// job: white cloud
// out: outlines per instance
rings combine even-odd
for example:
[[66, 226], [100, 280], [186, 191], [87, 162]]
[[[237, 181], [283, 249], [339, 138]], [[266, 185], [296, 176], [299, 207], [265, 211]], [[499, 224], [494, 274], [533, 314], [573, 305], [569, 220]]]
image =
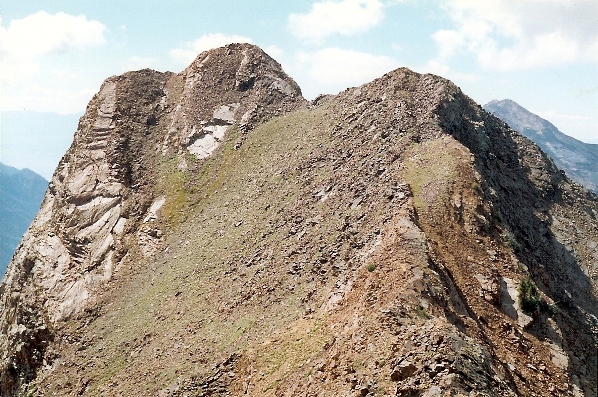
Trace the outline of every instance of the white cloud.
[[378, 0], [351, 0], [333, 1], [327, 0], [318, 3], [314, 3], [310, 12], [305, 14], [291, 14], [288, 19], [288, 25], [293, 35], [299, 38], [314, 42], [320, 42], [325, 38], [333, 34], [338, 34], [349, 35], [358, 33], [362, 33], [381, 22], [384, 16], [382, 2]]
[[421, 73], [430, 73], [438, 75], [448, 79], [452, 80], [457, 83], [468, 82], [476, 82], [481, 80], [481, 76], [477, 74], [471, 73], [464, 73], [456, 71], [450, 68], [446, 63], [440, 62], [436, 60], [430, 60], [420, 71], [418, 67], [417, 71]]
[[37, 84], [24, 86], [19, 90], [4, 90], [2, 101], [2, 111], [9, 111], [32, 110], [40, 112], [51, 112], [61, 114], [72, 114], [81, 112], [84, 108], [84, 104], [88, 103], [93, 96], [97, 91], [97, 87], [93, 88], [82, 88], [74, 89], [69, 86], [62, 88], [50, 87]]
[[446, 4], [451, 18], [456, 24], [455, 29], [437, 31], [433, 36], [438, 48], [437, 63], [448, 63], [452, 57], [464, 54], [472, 54], [483, 69], [505, 71], [538, 68], [580, 62], [598, 62], [598, 6], [595, 0], [582, 0], [573, 2], [561, 0], [542, 0], [528, 1], [512, 0], [498, 1], [452, 0]]
[[370, 81], [399, 66], [400, 62], [393, 58], [385, 56], [379, 56], [367, 53], [332, 47], [313, 52], [303, 52], [298, 54], [292, 68], [292, 73], [302, 80], [302, 90], [306, 98], [312, 98], [321, 93], [336, 93], [350, 86], [357, 86]]
[[279, 47], [275, 45], [271, 45], [264, 48], [263, 49], [269, 56], [278, 61], [280, 60], [278, 58], [282, 57], [284, 54], [284, 50]]
[[104, 33], [106, 27], [98, 21], [87, 19], [84, 15], [74, 16], [60, 12], [53, 15], [41, 11], [18, 20], [12, 20], [7, 28], [0, 27], [1, 59], [3, 66], [2, 80], [11, 83], [26, 80], [35, 74], [40, 69], [37, 61], [40, 57], [48, 54], [63, 53], [73, 49], [102, 44], [105, 42]]
[[251, 39], [247, 37], [236, 35], [226, 35], [219, 33], [210, 34], [204, 35], [194, 41], [185, 43], [182, 47], [176, 48], [170, 51], [169, 54], [173, 61], [178, 64], [187, 65], [191, 63], [201, 52], [214, 48], [220, 47], [232, 43], [252, 43]]
[[133, 56], [126, 60], [126, 61], [123, 65], [122, 71], [125, 72], [136, 70], [146, 69], [144, 68], [158, 69], [157, 65], [159, 64], [159, 60], [155, 58], [151, 57], [145, 57]]

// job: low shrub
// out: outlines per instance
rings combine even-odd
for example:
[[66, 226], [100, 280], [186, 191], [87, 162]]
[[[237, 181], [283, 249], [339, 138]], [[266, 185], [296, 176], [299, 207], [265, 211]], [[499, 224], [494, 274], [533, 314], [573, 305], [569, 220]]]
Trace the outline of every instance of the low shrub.
[[421, 306], [417, 306], [416, 309], [417, 312], [420, 317], [425, 319], [428, 320], [431, 318], [430, 316], [425, 309]]
[[524, 312], [528, 313], [532, 313], [538, 311], [540, 307], [542, 301], [535, 285], [529, 277], [526, 277], [521, 280], [519, 288], [519, 303], [520, 307]]

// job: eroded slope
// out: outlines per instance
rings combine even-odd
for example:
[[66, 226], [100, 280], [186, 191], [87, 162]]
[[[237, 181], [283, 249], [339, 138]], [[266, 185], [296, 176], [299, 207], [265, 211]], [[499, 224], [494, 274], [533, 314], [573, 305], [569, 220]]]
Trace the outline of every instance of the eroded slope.
[[0, 288], [0, 356], [1, 360], [0, 387], [2, 395], [18, 394], [42, 366], [56, 363], [60, 354], [53, 343], [64, 334], [59, 330], [67, 319], [83, 319], [102, 305], [102, 287], [111, 281], [122, 266], [136, 265], [154, 250], [160, 234], [146, 223], [156, 215], [157, 207], [153, 206], [156, 184], [166, 183], [160, 171], [165, 163], [165, 155], [175, 159], [179, 169], [185, 169], [186, 156], [201, 157], [199, 150], [214, 151], [233, 124], [245, 132], [250, 131], [252, 124], [297, 107], [304, 102], [297, 84], [282, 72], [280, 65], [256, 47], [248, 45], [231, 45], [224, 48], [205, 52], [188, 68], [178, 75], [145, 70], [107, 79], [92, 100], [80, 122], [73, 144], [61, 161], [53, 177], [40, 211], [17, 251]]
[[[36, 395], [209, 395], [296, 396], [323, 395], [353, 396], [514, 395], [593, 395], [596, 376], [592, 334], [596, 314], [597, 198], [566, 179], [536, 147], [477, 106], [449, 81], [400, 68], [369, 84], [317, 100], [308, 107], [265, 121], [304, 104], [293, 81], [268, 70], [268, 58], [246, 63], [246, 46], [232, 46], [203, 55], [183, 74], [168, 76], [160, 103], [166, 115], [145, 119], [159, 131], [146, 152], [132, 157], [145, 159], [130, 187], [142, 209], [121, 238], [128, 249], [110, 279], [93, 289], [94, 304], [74, 315], [45, 320], [52, 327], [36, 338], [47, 343], [45, 368], [28, 379]], [[520, 280], [529, 280], [539, 291], [540, 303], [534, 313], [524, 314], [517, 303]], [[244, 94], [261, 93], [260, 106], [244, 105]], [[224, 74], [207, 73], [209, 62], [228, 65]], [[208, 101], [206, 109], [193, 105], [192, 97]], [[251, 63], [257, 72], [239, 72]], [[31, 303], [34, 315], [44, 305]], [[23, 274], [13, 262], [13, 274]]]

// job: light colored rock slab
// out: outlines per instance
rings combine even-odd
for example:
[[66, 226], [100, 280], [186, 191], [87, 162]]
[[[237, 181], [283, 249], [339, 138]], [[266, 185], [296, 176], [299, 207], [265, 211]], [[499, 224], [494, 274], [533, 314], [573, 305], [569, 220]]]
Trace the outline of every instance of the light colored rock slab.
[[513, 319], [518, 321], [518, 325], [522, 328], [524, 328], [530, 324], [534, 320], [519, 308], [519, 292], [517, 283], [510, 278], [502, 277], [500, 280], [500, 297], [502, 311]]

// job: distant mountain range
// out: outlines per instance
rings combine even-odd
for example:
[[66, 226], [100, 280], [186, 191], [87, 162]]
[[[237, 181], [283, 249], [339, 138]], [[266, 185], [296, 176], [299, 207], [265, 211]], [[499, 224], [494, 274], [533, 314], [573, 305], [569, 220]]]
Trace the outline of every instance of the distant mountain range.
[[533, 141], [552, 158], [557, 167], [565, 171], [570, 178], [598, 194], [598, 145], [584, 143], [563, 133], [548, 121], [529, 111], [510, 99], [494, 100], [483, 106], [484, 109], [507, 123], [514, 129]]
[[38, 211], [49, 182], [41, 176], [28, 169], [21, 170], [0, 163], [0, 277], [4, 275], [7, 266], [11, 259], [13, 254], [21, 239]]
[[2, 162], [20, 169], [27, 168], [37, 173], [46, 179], [50, 179], [58, 163], [72, 142], [73, 134], [77, 127], [80, 114], [63, 115], [46, 112], [24, 111], [1, 111], [0, 116], [2, 123]]

